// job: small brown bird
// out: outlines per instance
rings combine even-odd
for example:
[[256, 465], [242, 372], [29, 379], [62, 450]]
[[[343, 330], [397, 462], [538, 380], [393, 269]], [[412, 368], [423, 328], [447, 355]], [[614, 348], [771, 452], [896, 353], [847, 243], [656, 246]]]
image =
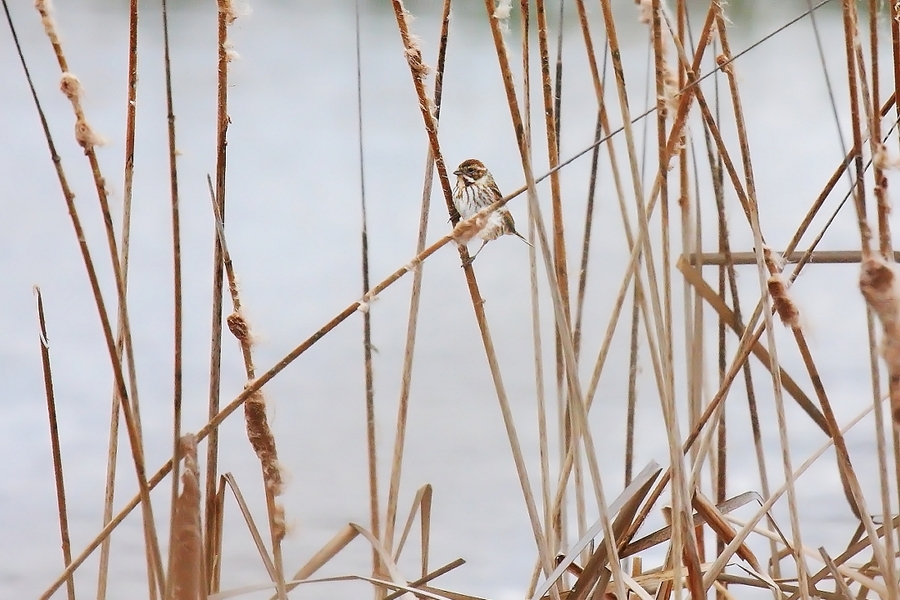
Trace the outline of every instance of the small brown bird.
[[[481, 161], [474, 159], [469, 159], [462, 162], [454, 173], [457, 177], [457, 183], [453, 195], [453, 202], [456, 209], [463, 219], [469, 218], [483, 208], [500, 199], [502, 195], [490, 172]], [[513, 217], [506, 207], [502, 206], [490, 215], [485, 226], [475, 235], [484, 241], [476, 253], [470, 258], [469, 262], [474, 260], [487, 243], [505, 234], [514, 235], [530, 246], [529, 242], [516, 231]]]

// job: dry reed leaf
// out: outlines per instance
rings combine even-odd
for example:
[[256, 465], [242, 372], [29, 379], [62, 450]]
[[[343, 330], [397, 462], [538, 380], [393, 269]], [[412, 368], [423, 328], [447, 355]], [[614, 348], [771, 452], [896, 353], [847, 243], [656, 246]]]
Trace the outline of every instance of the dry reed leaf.
[[[718, 537], [724, 541], [726, 545], [734, 539], [736, 532], [726, 520], [715, 505], [707, 497], [698, 490], [694, 493], [693, 505], [700, 517], [714, 530]], [[741, 544], [736, 552], [739, 557], [748, 562], [755, 571], [763, 572], [758, 560], [746, 544]]]
[[[584, 600], [596, 585], [595, 595], [600, 591], [606, 589], [611, 574], [607, 566], [609, 559], [607, 545], [601, 542], [583, 568], [577, 579], [569, 600]], [[629, 528], [639, 507], [640, 503], [649, 491], [653, 480], [647, 480], [637, 493], [622, 508], [614, 520], [612, 526], [615, 542], [617, 546], [621, 543], [621, 537]]]
[[[634, 577], [629, 576], [629, 580], [625, 580], [626, 585], [629, 585], [628, 581], [633, 582], [635, 586], [649, 593], [656, 593], [664, 583], [668, 583], [672, 582], [675, 574], [674, 569], [669, 568], [665, 569], [654, 569]], [[700, 573], [705, 573], [712, 563], [704, 563], [700, 565]]]
[[[396, 587], [408, 588], [409, 584], [401, 574], [398, 568], [387, 550], [383, 545], [371, 532], [355, 523], [350, 523], [350, 526], [357, 530], [359, 534], [363, 535], [369, 542], [377, 553], [382, 562], [382, 564], [390, 576], [391, 580]], [[412, 600], [411, 596], [408, 600]]]
[[468, 595], [429, 586], [423, 586], [420, 588], [416, 588], [427, 592], [447, 598], [451, 600], [485, 600], [484, 598]]
[[426, 546], [430, 532], [430, 520], [433, 492], [433, 488], [429, 483], [418, 490], [414, 499], [403, 531], [394, 553], [394, 561], [398, 561], [408, 535], [411, 530], [417, 510], [420, 509], [420, 515], [422, 531], [423, 555], [425, 554]]
[[[359, 531], [349, 524], [343, 528], [296, 572], [293, 577], [293, 581], [299, 581], [306, 580], [334, 557], [359, 535]], [[297, 583], [288, 583], [286, 586], [287, 591], [293, 590], [297, 585]], [[276, 596], [272, 596], [270, 600], [275, 600]]]
[[819, 551], [829, 571], [831, 571], [831, 576], [834, 581], [834, 584], [837, 590], [847, 598], [852, 598], [853, 594], [837, 567], [837, 566], [826, 551], [824, 546], [820, 546]]
[[[425, 587], [426, 583], [462, 565], [466, 562], [463, 558], [459, 558], [431, 572], [417, 580], [410, 583], [410, 587], [415, 588]], [[395, 600], [405, 593], [402, 591], [397, 591], [385, 597], [383, 600]]]
[[266, 548], [259, 530], [234, 477], [231, 473], [225, 473], [222, 477], [232, 492], [238, 505], [258, 552], [271, 579], [275, 582], [276, 576], [276, 572], [274, 564]]
[[[651, 461], [634, 479], [630, 485], [609, 505], [609, 515], [615, 515], [622, 511], [632, 511], [632, 505], [636, 505], [643, 501], [649, 491], [650, 487], [663, 469], [655, 462]], [[565, 557], [531, 596], [531, 600], [537, 600], [545, 596], [568, 568], [589, 545], [602, 530], [602, 522], [598, 519], [594, 524], [569, 550]], [[602, 562], [599, 557], [596, 562]], [[604, 543], [597, 547], [602, 548]]]
[[[671, 526], [666, 526], [652, 533], [629, 544], [620, 553], [620, 557], [625, 558], [631, 556], [665, 542], [671, 538]], [[729, 513], [753, 501], [762, 502], [760, 495], [755, 492], [745, 492], [729, 499], [717, 506], [717, 511], [721, 514]], [[694, 518], [693, 522], [694, 526], [702, 525], [703, 519], [698, 513]], [[638, 560], [639, 556], [634, 559]]]
[[184, 471], [182, 475], [182, 493], [177, 497], [172, 527], [173, 531], [170, 565], [171, 570], [168, 577], [169, 592], [166, 596], [172, 600], [198, 600], [206, 594], [203, 585], [203, 565], [201, 553], [202, 535], [200, 524], [200, 505], [199, 468], [197, 462], [197, 443], [194, 435], [188, 434], [181, 438], [182, 452], [184, 459]]
[[[872, 590], [880, 596], [887, 597], [887, 589], [883, 583], [877, 581], [868, 575], [865, 569], [855, 568], [845, 564], [836, 565], [838, 570], [844, 577]], [[784, 538], [780, 535], [759, 527], [753, 527], [752, 531], [760, 535], [784, 544]], [[815, 549], [804, 546], [799, 549], [805, 556], [822, 562], [822, 556]], [[742, 520], [729, 516], [728, 515], [727, 519], [736, 525], [743, 527], [747, 524]], [[791, 552], [791, 548], [786, 548], [786, 552]], [[867, 410], [862, 414], [867, 414], [871, 410]], [[758, 573], [753, 576], [759, 576]]]
[[[286, 581], [286, 585], [294, 587], [319, 583], [355, 581], [366, 581], [381, 587], [400, 590], [405, 594], [414, 594], [434, 600], [481, 600], [485, 599], [448, 592], [452, 595], [445, 596], [425, 588], [413, 588], [407, 585], [400, 585], [394, 582], [358, 575], [346, 575], [313, 579]], [[261, 584], [249, 585], [208, 595], [207, 600], [225, 600], [259, 591], [264, 591], [274, 588], [276, 584], [270, 582]]]

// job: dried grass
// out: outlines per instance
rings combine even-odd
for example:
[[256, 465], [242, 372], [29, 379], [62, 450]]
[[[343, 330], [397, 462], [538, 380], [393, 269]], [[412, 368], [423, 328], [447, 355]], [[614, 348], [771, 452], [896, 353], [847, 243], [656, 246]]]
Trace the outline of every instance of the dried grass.
[[[744, 587], [768, 588], [776, 598], [899, 597], [892, 528], [875, 527], [843, 434], [873, 410], [879, 422], [882, 396], [874, 330], [869, 332], [875, 400], [850, 422], [838, 422], [790, 289], [808, 262], [861, 260], [860, 291], [881, 327], [880, 344], [895, 432], [893, 457], [882, 431], [877, 429], [881, 512], [893, 528], [890, 468], [897, 469], [900, 422], [900, 295], [894, 268], [886, 169], [895, 168], [880, 122], [896, 102], [880, 98], [877, 5], [870, 1], [869, 56], [865, 58], [856, 4], [842, 1], [853, 146], [802, 220], [783, 255], [801, 261], [790, 271], [767, 244], [759, 214], [770, 207], [758, 202], [750, 143], [723, 2], [711, 2], [700, 28], [692, 30], [685, 1], [636, 0], [640, 21], [647, 25], [653, 108], [636, 117], [635, 79], [626, 68], [618, 32], [622, 22], [607, 0], [593, 16], [581, 0], [575, 3], [589, 71], [574, 76], [591, 80], [597, 101], [596, 140], [573, 157], [562, 158], [562, 30], [558, 32], [557, 78], [550, 77], [551, 26], [544, 1], [538, 0], [532, 24], [528, 2], [520, 2], [524, 96], [519, 93], [507, 43], [516, 14], [511, 0], [485, 0], [484, 21], [489, 25], [525, 182], [521, 188], [462, 221], [454, 209], [437, 128], [450, 27], [450, 0], [444, 2], [435, 70], [429, 67], [414, 18], [400, 0], [392, 1], [399, 39], [429, 144], [416, 256], [374, 285], [370, 284], [365, 189], [362, 185], [363, 294], [267, 370], [258, 374], [253, 357], [254, 335], [243, 309], [225, 228], [229, 63], [237, 57], [227, 33], [243, 10], [228, 0], [217, 0], [218, 39], [216, 171], [210, 184], [215, 234], [208, 422], [193, 435], [181, 435], [181, 280], [179, 208], [167, 14], [164, 9], [174, 263], [175, 363], [172, 459], [147, 478], [137, 399], [127, 306], [128, 213], [121, 234], [114, 232], [104, 179], [94, 149], [103, 142], [85, 117], [84, 88], [67, 63], [49, 1], [37, 0], [35, 6], [61, 71], [60, 87], [75, 115], [75, 140], [87, 157], [101, 206], [120, 313], [115, 337], [70, 187], [32, 85], [33, 93], [97, 305], [115, 378], [104, 527], [81, 554], [73, 557], [68, 543], [61, 460], [42, 309], [42, 341], [65, 567], [42, 597], [47, 599], [64, 583], [74, 599], [74, 572], [102, 544], [99, 597], [105, 596], [109, 536], [135, 507], [142, 506], [150, 598], [225, 598], [253, 589], [272, 589], [282, 599], [298, 585], [340, 580], [368, 581], [382, 600], [403, 596], [471, 600], [477, 597], [429, 585], [466, 561], [459, 559], [436, 569], [431, 568], [434, 490], [421, 484], [397, 530], [423, 263], [445, 245], [456, 243], [534, 542], [530, 600], [639, 598], [740, 597]], [[370, 529], [348, 522], [287, 581], [281, 551], [286, 532], [284, 481], [263, 387], [355, 312], [363, 312]], [[492, 212], [525, 192], [529, 206], [531, 296], [540, 458], [537, 483], [504, 380], [515, 374], [501, 368], [480, 289], [465, 245], [485, 227]], [[413, 279], [387, 502], [379, 501], [370, 303], [410, 271]], [[833, 445], [843, 489], [860, 531], [842, 553], [804, 547], [803, 516], [796, 500], [800, 477]], [[627, 483], [614, 502], [607, 502], [608, 491], [621, 489], [606, 476], [606, 446], [595, 443], [609, 426], [595, 403], [622, 313], [630, 314], [628, 441], [623, 458]], [[587, 298], [588, 271], [609, 267], [607, 255], [592, 261], [594, 195], [598, 190], [617, 199], [629, 256], [609, 314], [598, 314]], [[233, 475], [219, 475], [218, 427], [242, 406], [248, 440], [261, 465], [262, 489], [244, 488], [265, 498], [268, 541]], [[271, 582], [230, 591], [220, 591], [226, 487], [230, 488]], [[802, 255], [797, 247], [844, 172], [849, 173], [862, 250], [814, 251], [831, 220]], [[726, 501], [736, 451], [725, 432], [744, 424], [726, 422], [738, 374], [743, 372], [762, 494], [752, 489]], [[573, 320], [568, 256], [576, 246], [565, 236], [563, 168], [588, 152], [593, 152]], [[784, 391], [828, 437], [823, 447], [795, 469]], [[113, 516], [118, 413], [124, 416], [140, 492]], [[348, 575], [312, 581], [311, 577], [360, 537], [372, 549], [372, 576]], [[221, 407], [222, 321], [239, 344], [246, 380], [244, 390]], [[165, 578], [149, 493], [171, 473], [173, 496], [168, 574]], [[643, 430], [636, 423], [638, 366], [649, 360], [664, 431]], [[453, 228], [430, 246], [426, 243], [432, 178], [436, 172]], [[664, 439], [669, 456], [666, 470], [652, 465], [633, 478], [634, 443], [653, 435]], [[531, 135], [530, 43], [534, 33], [538, 46], [544, 136]], [[760, 431], [778, 429], [784, 485], [770, 493]], [[747, 319], [738, 299], [737, 266], [755, 264], [760, 284], [755, 308]], [[712, 314], [719, 328], [717, 379], [704, 372], [706, 318]], [[636, 123], [654, 113], [657, 153], [646, 163]], [[126, 150], [126, 194], [130, 203], [136, 113], [129, 109]], [[581, 330], [591, 324], [605, 329], [597, 357], [588, 364]], [[131, 103], [137, 88], [136, 1], [132, 6], [129, 89]], [[555, 351], [556, 398], [545, 397], [544, 354]], [[788, 374], [779, 353], [796, 345], [804, 370]], [[403, 551], [416, 553], [420, 572], [413, 582], [399, 568]], [[733, 247], [730, 230], [747, 226], [756, 251]], [[777, 423], [760, 423], [756, 399], [774, 400]], [[652, 514], [662, 510], [670, 525], [636, 539]], [[753, 382], [748, 363], [752, 353], [769, 372], [771, 383]], [[717, 228], [718, 252], [703, 252], [701, 227]], [[674, 275], [683, 282], [684, 320], [675, 318]], [[737, 520], [731, 511], [755, 499], [761, 507], [748, 519]], [[712, 75], [726, 84], [730, 110], [721, 110], [719, 86], [703, 80]], [[716, 223], [703, 225], [699, 214], [714, 194]], [[549, 179], [550, 227], [542, 218], [543, 179]], [[201, 486], [198, 444], [207, 439], [205, 486]], [[725, 223], [734, 197], [747, 223]], [[776, 502], [788, 508], [785, 532], [772, 516]], [[785, 341], [775, 336], [773, 312], [794, 336]], [[706, 141], [708, 166], [696, 155], [698, 126]], [[550, 171], [538, 177], [533, 173], [536, 152], [545, 157]], [[690, 357], [684, 370], [674, 342], [683, 337]], [[608, 90], [600, 65], [609, 57], [615, 78]], [[647, 569], [650, 548], [665, 552], [665, 560]], [[719, 266], [719, 290], [706, 280], [709, 265]], [[362, 170], [362, 90], [358, 89], [361, 174]], [[548, 296], [553, 315], [547, 323], [538, 306]], [[868, 224], [871, 203], [877, 220], [877, 245]], [[866, 566], [849, 563], [864, 550], [873, 556]], [[605, 41], [602, 61], [593, 42], [601, 28]], [[702, 186], [701, 167], [712, 176], [712, 192]], [[559, 444], [559, 464], [548, 459], [551, 443]], [[900, 91], [900, 59], [894, 56], [895, 88]], [[226, 285], [233, 309], [223, 320]], [[543, 328], [553, 327], [553, 343], [544, 345]], [[554, 410], [561, 425], [557, 434], [548, 426]], [[900, 25], [890, 20], [893, 42], [900, 40]], [[737, 346], [725, 343], [728, 329], [737, 334]], [[798, 574], [796, 583], [783, 579], [781, 569]], [[671, 224], [680, 210], [680, 240]], [[418, 549], [409, 541], [418, 519]], [[743, 575], [723, 570], [739, 561]], [[576, 530], [578, 542], [567, 544], [567, 532]], [[712, 492], [701, 474], [711, 470]], [[621, 176], [623, 149], [629, 177]], [[866, 142], [872, 165], [862, 160]], [[582, 374], [593, 364], [586, 388]], [[737, 131], [736, 143], [722, 131]]]

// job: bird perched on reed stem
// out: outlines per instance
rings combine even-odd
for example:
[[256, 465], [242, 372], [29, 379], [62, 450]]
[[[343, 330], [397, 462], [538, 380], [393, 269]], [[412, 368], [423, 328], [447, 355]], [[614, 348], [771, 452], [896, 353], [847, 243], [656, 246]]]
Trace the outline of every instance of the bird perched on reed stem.
[[[457, 177], [457, 183], [453, 195], [453, 203], [461, 218], [467, 219], [485, 207], [500, 199], [502, 195], [489, 170], [478, 159], [469, 159], [462, 162], [454, 173]], [[482, 240], [482, 244], [473, 256], [469, 259], [469, 264], [473, 261], [488, 242], [506, 234], [514, 235], [530, 246], [529, 242], [516, 231], [513, 216], [505, 206], [501, 206], [490, 214], [484, 227], [475, 235]]]

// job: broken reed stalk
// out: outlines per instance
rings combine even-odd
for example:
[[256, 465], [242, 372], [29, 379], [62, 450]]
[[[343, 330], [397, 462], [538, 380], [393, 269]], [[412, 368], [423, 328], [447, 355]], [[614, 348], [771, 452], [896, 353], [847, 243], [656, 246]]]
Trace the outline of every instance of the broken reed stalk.
[[[137, 46], [138, 0], [131, 0], [129, 12], [129, 36], [125, 147], [123, 197], [122, 234], [120, 253], [120, 260], [125, 286], [128, 281], [134, 163], [137, 78]], [[112, 515], [114, 501], [119, 437], [119, 399], [114, 385], [111, 396], [110, 422], [107, 453], [107, 468], [104, 498], [103, 523], [108, 522]], [[97, 596], [98, 600], [104, 600], [107, 592], [110, 547], [107, 541], [102, 547], [98, 570], [98, 583]], [[116, 337], [116, 349], [120, 362], [123, 355], [125, 340], [125, 315], [121, 305], [118, 310]], [[138, 396], [132, 349], [129, 345], [129, 354], [128, 358], [130, 393], [135, 400]]]
[[[229, 0], [217, 0], [217, 89], [215, 199], [218, 214], [224, 224], [226, 201], [227, 133], [229, 122], [227, 109], [228, 87], [228, 56], [226, 46], [229, 26], [236, 16]], [[224, 274], [223, 269], [223, 255], [219, 236], [215, 236], [213, 249], [209, 384], [208, 397], [208, 418], [212, 419], [219, 411], [220, 403]], [[214, 503], [218, 465], [218, 431], [213, 431], [207, 448], [205, 492], [205, 521], [206, 527], [204, 544], [207, 575], [204, 580], [212, 583], [215, 558], [213, 551], [213, 540], [216, 532], [212, 529], [215, 521], [211, 518], [216, 508]], [[211, 588], [207, 591], [211, 593], [219, 590]]]
[[[514, 459], [521, 489], [524, 495], [530, 522], [537, 547], [547, 574], [551, 570], [541, 526], [519, 441], [495, 352], [483, 306], [483, 300], [464, 244], [459, 244], [458, 248], [481, 337]], [[426, 132], [428, 136], [451, 221], [457, 229], [478, 221], [480, 215], [490, 214], [484, 209], [469, 219], [460, 223], [458, 214], [453, 206], [452, 195], [446, 169], [440, 149], [435, 120], [430, 104], [425, 94], [424, 81], [427, 71], [422, 61], [421, 51], [411, 36], [407, 19], [409, 14], [404, 7], [401, 0], [391, 0], [420, 107]], [[496, 29], [496, 22], [490, 18], [492, 30]], [[489, 18], [494, 11], [489, 7]], [[529, 183], [533, 190], [533, 177]]]
[[[175, 121], [171, 75], [171, 61], [169, 41], [167, 0], [162, 0], [161, 4], [163, 35], [164, 70], [166, 94], [168, 152], [172, 232], [173, 280], [173, 421], [172, 425], [173, 445], [173, 465], [171, 499], [169, 573], [176, 567], [171, 563], [176, 557], [172, 550], [176, 537], [176, 508], [178, 504], [178, 491], [180, 458], [179, 453], [184, 442], [181, 432], [183, 384], [182, 375], [183, 321], [181, 241]], [[196, 468], [196, 446], [192, 448], [194, 454], [193, 458], [185, 457], [186, 465], [192, 460]], [[188, 485], [188, 473], [185, 473], [184, 487]], [[176, 583], [170, 583], [172, 590], [176, 589]], [[198, 481], [192, 481], [191, 485], [197, 485]], [[197, 582], [205, 581], [201, 576]], [[200, 523], [198, 514], [197, 519], [198, 528]]]
[[[244, 403], [245, 426], [248, 438], [261, 466], [272, 547], [275, 581], [279, 600], [286, 600], [281, 543], [286, 533], [284, 507], [275, 500], [283, 491], [283, 480], [279, 464], [276, 444], [267, 419], [265, 398], [260, 390], [256, 390]], [[249, 324], [243, 314], [237, 281], [227, 244], [222, 216], [217, 205], [211, 179], [208, 178], [210, 197], [214, 212], [215, 228], [222, 254], [224, 271], [228, 281], [233, 310], [226, 320], [228, 328], [240, 345], [247, 381], [252, 382], [256, 375], [251, 349], [252, 345], [252, 334]]]
[[[64, 472], [61, 454], [56, 407], [49, 351], [49, 338], [47, 333], [41, 289], [35, 285], [34, 291], [37, 305], [37, 313], [39, 324], [39, 338], [44, 386], [48, 412], [50, 438], [57, 499], [59, 524], [64, 565], [68, 566], [72, 562], [64, 481]], [[75, 590], [74, 577], [70, 576], [66, 581], [68, 600], [75, 600]]]
[[[423, 273], [421, 267], [414, 270], [410, 296], [410, 304], [403, 361], [396, 427], [386, 512], [383, 541], [388, 551], [393, 549], [397, 513], [406, 434], [412, 373]], [[444, 0], [443, 5], [432, 103], [434, 107], [435, 127], [439, 122], [442, 98], [444, 68], [449, 33], [450, 13], [450, 0]], [[426, 155], [426, 162], [420, 212], [419, 228], [416, 246], [416, 254], [422, 253], [426, 242], [435, 162], [430, 143]]]
[[[118, 356], [110, 322], [96, 272], [74, 201], [74, 194], [69, 186], [45, 116], [39, 100], [10, 16], [4, 0], [7, 18], [36, 108], [79, 245], [100, 319], [127, 430], [140, 492], [150, 579], [156, 578], [158, 589], [164, 589], [164, 578], [145, 470], [140, 429], [137, 419], [137, 408], [129, 399], [121, 362]], [[95, 138], [86, 123], [80, 101], [82, 90], [79, 82], [69, 71], [46, 0], [38, 0], [36, 5], [63, 74], [62, 89], [72, 103], [76, 114], [76, 138], [88, 157], [100, 201], [115, 278], [119, 304], [121, 310], [126, 349], [131, 346], [130, 328], [128, 324], [124, 285], [105, 189], [105, 183], [99, 170], [94, 149]], [[156, 588], [151, 582], [151, 592]]]
[[[374, 388], [374, 379], [372, 363], [371, 311], [366, 309], [363, 313], [363, 350], [364, 360], [366, 428], [370, 521], [370, 528], [377, 536], [381, 532], [379, 503]], [[357, 108], [359, 164], [361, 217], [361, 247], [362, 293], [366, 294], [370, 285], [369, 256], [364, 160], [362, 97], [362, 76], [360, 22], [360, 1], [355, 1], [355, 37], [357, 88]], [[372, 577], [378, 577], [380, 569], [378, 554], [373, 548], [372, 557]], [[376, 599], [383, 596], [382, 590], [376, 588]]]

